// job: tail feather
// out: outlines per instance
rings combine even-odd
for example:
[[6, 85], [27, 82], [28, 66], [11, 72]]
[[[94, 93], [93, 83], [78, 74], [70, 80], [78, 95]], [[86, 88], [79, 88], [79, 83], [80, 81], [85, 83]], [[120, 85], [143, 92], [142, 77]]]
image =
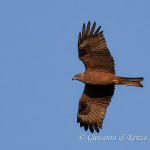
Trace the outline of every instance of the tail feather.
[[117, 84], [127, 85], [130, 86], [143, 87], [143, 86], [140, 82], [144, 80], [144, 78], [143, 77], [135, 78], [119, 77], [117, 77]]
[[118, 78], [126, 79], [132, 81], [143, 81], [145, 79], [143, 77], [133, 78], [124, 77], [120, 77]]

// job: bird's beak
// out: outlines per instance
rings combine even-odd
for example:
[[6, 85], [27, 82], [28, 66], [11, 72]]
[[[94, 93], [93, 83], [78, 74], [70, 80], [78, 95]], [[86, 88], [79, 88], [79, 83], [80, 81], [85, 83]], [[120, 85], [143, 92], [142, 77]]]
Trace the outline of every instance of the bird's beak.
[[72, 80], [76, 80], [76, 77], [73, 77]]

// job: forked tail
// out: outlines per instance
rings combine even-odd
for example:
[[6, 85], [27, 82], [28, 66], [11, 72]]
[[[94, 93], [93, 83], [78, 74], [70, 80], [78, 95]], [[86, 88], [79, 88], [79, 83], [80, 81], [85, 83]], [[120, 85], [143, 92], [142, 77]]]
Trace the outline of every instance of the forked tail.
[[119, 84], [131, 86], [143, 87], [143, 85], [139, 82], [143, 81], [144, 78], [143, 77], [135, 78], [119, 77], [116, 77], [115, 82], [115, 84]]

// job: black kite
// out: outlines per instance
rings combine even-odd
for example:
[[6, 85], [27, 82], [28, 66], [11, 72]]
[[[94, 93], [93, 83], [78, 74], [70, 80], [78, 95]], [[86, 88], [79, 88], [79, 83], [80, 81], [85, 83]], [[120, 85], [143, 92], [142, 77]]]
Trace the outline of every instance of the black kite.
[[82, 34], [81, 36], [81, 32], [79, 33], [78, 44], [79, 59], [84, 63], [85, 67], [85, 72], [83, 73], [78, 74], [73, 77], [73, 80], [78, 80], [84, 83], [85, 83], [85, 88], [82, 96], [79, 102], [79, 108], [77, 118], [77, 122], [79, 123], [80, 121], [80, 126], [84, 126], [84, 130], [88, 130], [88, 127], [93, 134], [94, 130], [94, 129], [98, 132], [99, 132], [99, 128], [102, 128], [102, 124], [105, 116], [106, 110], [109, 104], [114, 93], [114, 90], [115, 84], [119, 84], [132, 86], [143, 87], [143, 85], [139, 82], [144, 80], [143, 79], [142, 77], [138, 78], [131, 78], [121, 77], [115, 76], [114, 60], [109, 51], [106, 44], [105, 39], [103, 36], [103, 31], [99, 32], [101, 27], [101, 26], [94, 32], [96, 24], [95, 21], [90, 31], [90, 22], [89, 20], [87, 27], [83, 23]]

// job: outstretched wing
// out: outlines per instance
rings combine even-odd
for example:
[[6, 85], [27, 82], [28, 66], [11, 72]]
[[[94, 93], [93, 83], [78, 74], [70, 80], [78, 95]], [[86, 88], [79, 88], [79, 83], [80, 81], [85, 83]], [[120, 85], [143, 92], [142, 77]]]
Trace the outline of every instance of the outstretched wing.
[[99, 132], [99, 128], [103, 128], [102, 127], [103, 120], [105, 116], [106, 110], [109, 104], [114, 93], [114, 86], [113, 84], [109, 85], [93, 85], [85, 84], [85, 87], [84, 92], [79, 102], [79, 106], [77, 118], [77, 123], [81, 122], [80, 123], [81, 128], [83, 125], [86, 132], [88, 129], [88, 127], [93, 134], [94, 130], [94, 129], [98, 132]]
[[101, 26], [94, 32], [96, 24], [95, 21], [90, 32], [90, 22], [89, 20], [87, 27], [87, 29], [84, 23], [83, 25], [82, 32], [82, 36], [80, 31], [80, 34], [79, 32], [78, 45], [79, 57], [82, 62], [83, 60], [83, 62], [85, 66], [86, 70], [91, 69], [96, 69], [100, 70], [104, 72], [108, 72], [114, 74], [115, 74], [114, 63], [113, 57], [111, 55], [108, 49], [106, 44], [105, 39], [103, 36], [103, 31], [99, 32], [101, 27]]

